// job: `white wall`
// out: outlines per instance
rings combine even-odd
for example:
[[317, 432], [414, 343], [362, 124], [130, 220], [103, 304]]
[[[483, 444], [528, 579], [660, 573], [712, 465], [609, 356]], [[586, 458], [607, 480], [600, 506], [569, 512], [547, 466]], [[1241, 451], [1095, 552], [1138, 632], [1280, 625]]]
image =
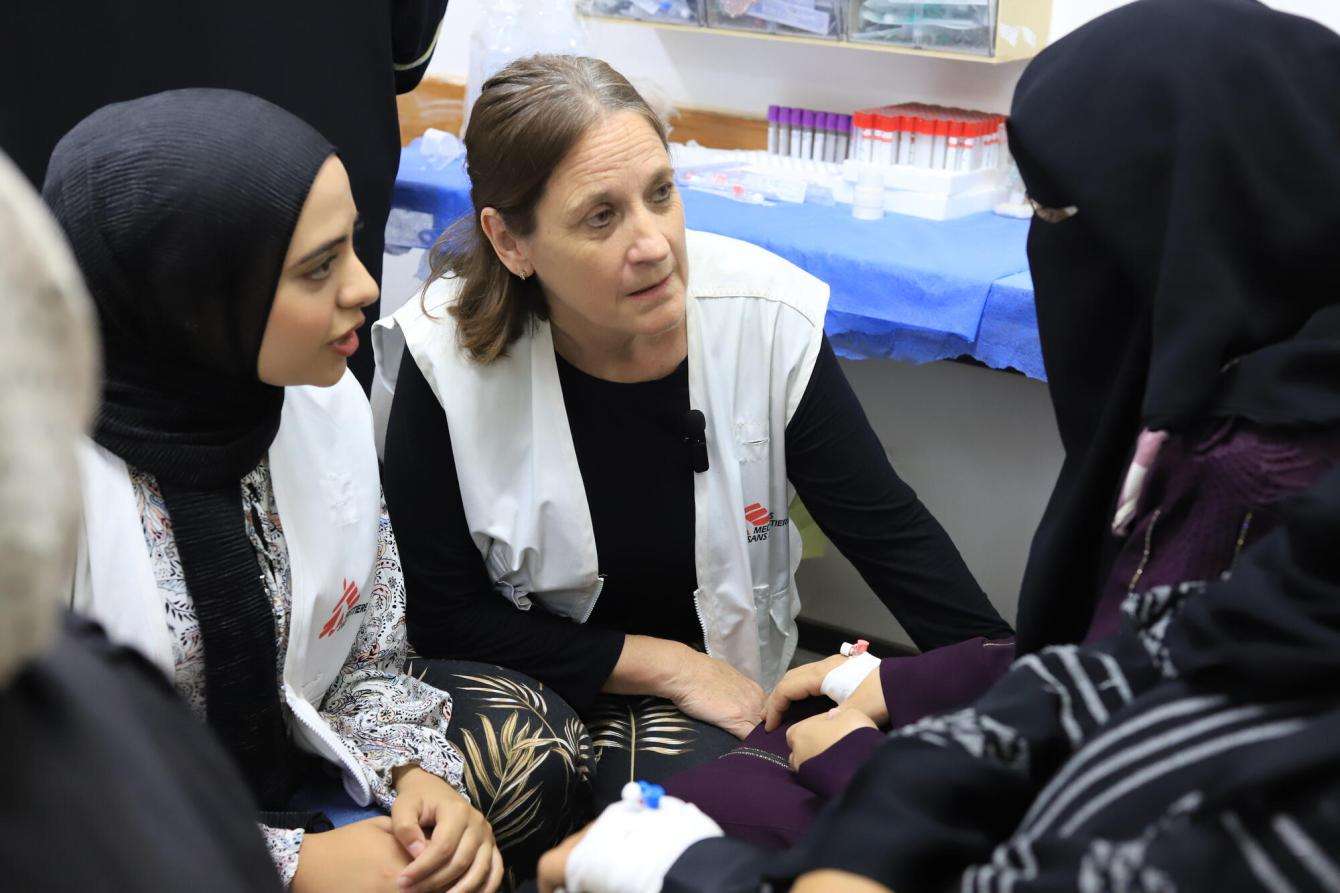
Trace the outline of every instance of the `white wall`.
[[[912, 99], [945, 103], [1003, 112], [1008, 109], [1010, 97], [1024, 63], [999, 66], [918, 58], [846, 48], [802, 45], [707, 34], [684, 33], [591, 20], [589, 29], [592, 51], [633, 79], [654, 83], [678, 104], [760, 116], [770, 103], [839, 110]], [[469, 38], [477, 14], [490, 0], [450, 0], [430, 75], [463, 82], [468, 69]], [[1054, 0], [1052, 40], [1126, 0]], [[1309, 15], [1340, 31], [1340, 0], [1270, 0], [1270, 5], [1298, 14]]]
[[[1062, 455], [1046, 385], [1023, 377], [951, 362], [914, 366], [886, 360], [842, 361], [843, 369], [898, 473], [910, 483], [950, 535], [977, 579], [1002, 615], [1013, 622], [1028, 548], [1060, 467]], [[824, 557], [803, 561], [798, 576], [804, 615], [873, 637], [909, 641], [852, 568], [832, 547]]]

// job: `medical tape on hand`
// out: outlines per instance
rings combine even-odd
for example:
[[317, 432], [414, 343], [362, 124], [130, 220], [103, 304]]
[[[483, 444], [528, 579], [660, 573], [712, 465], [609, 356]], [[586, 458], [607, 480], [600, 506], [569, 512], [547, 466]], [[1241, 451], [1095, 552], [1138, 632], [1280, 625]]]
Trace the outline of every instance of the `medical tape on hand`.
[[645, 801], [635, 781], [625, 786], [623, 800], [609, 806], [588, 829], [585, 835], [569, 855], [565, 876], [565, 893], [660, 893], [666, 874], [683, 852], [698, 841], [723, 835], [721, 828], [694, 805], [670, 796], [659, 796], [653, 801]]
[[866, 652], [852, 656], [828, 673], [821, 684], [821, 692], [839, 705], [843, 704], [851, 697], [866, 678], [880, 666], [880, 659]]

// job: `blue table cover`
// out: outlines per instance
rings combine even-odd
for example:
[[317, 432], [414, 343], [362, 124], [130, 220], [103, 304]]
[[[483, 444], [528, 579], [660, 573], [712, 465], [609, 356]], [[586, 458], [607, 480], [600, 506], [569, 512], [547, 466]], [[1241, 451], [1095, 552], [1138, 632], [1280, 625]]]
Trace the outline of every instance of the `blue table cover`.
[[[846, 205], [752, 205], [686, 189], [683, 194], [687, 226], [749, 241], [784, 257], [831, 285], [831, 300], [825, 327], [834, 348], [842, 356], [855, 359], [884, 357], [916, 363], [969, 355], [994, 368], [1015, 368], [1032, 378], [1045, 379], [1025, 249], [1028, 222], [987, 213], [942, 223], [893, 214], [880, 221], [855, 221]], [[416, 141], [403, 150], [393, 207], [420, 214], [403, 218], [395, 238], [388, 227], [388, 245], [428, 247], [442, 229], [470, 210], [469, 185], [461, 160], [445, 165], [425, 160]], [[422, 223], [407, 239], [403, 219]]]

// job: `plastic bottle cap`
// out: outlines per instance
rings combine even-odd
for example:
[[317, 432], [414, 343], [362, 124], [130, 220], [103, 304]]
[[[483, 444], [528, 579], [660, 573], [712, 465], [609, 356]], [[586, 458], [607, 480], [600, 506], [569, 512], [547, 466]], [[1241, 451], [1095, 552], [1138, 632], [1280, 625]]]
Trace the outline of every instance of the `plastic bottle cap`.
[[776, 105], [769, 105], [767, 112], [767, 119], [769, 123], [778, 123], [780, 108]]
[[802, 112], [802, 127], [807, 128], [813, 128], [815, 124], [815, 112], [805, 108]]

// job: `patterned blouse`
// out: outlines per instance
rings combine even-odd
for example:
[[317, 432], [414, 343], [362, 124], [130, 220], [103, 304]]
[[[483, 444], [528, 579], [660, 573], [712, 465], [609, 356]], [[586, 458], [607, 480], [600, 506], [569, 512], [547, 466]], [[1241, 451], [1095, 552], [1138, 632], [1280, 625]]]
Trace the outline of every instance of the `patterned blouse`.
[[[397, 768], [412, 763], [440, 777], [464, 794], [462, 757], [445, 736], [451, 712], [451, 696], [400, 672], [407, 653], [404, 586], [399, 556], [388, 515], [382, 506], [376, 574], [367, 613], [353, 648], [320, 706], [321, 715], [369, 772], [374, 800], [388, 811], [395, 799], [391, 773]], [[204, 650], [194, 605], [188, 592], [167, 509], [154, 476], [132, 469], [131, 478], [159, 591], [165, 600], [175, 666], [174, 685], [201, 722], [206, 719]], [[283, 531], [276, 505], [267, 459], [241, 480], [245, 529], [256, 552], [267, 592], [272, 600], [277, 637], [276, 684], [282, 686], [282, 670], [288, 639], [291, 596], [290, 564]], [[296, 870], [304, 831], [262, 827], [281, 879], [288, 886]]]

